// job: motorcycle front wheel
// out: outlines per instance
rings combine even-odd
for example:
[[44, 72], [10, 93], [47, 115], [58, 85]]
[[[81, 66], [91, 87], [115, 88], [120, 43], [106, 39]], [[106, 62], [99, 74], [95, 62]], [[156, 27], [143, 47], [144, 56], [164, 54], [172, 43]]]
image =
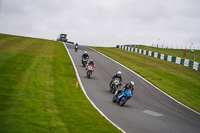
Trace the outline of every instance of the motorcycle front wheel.
[[116, 88], [113, 84], [112, 93], [115, 94]]
[[127, 99], [126, 97], [122, 97], [119, 103], [120, 106], [122, 106], [126, 103]]
[[91, 72], [89, 70], [87, 73], [87, 77], [90, 78]]

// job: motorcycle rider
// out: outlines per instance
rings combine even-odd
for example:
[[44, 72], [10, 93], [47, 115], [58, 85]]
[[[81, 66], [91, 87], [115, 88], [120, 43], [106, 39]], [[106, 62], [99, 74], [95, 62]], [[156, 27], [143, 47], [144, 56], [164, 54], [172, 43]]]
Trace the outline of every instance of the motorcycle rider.
[[75, 51], [77, 47], [78, 50], [78, 43], [76, 43], [74, 47]]
[[83, 64], [83, 60], [84, 58], [89, 59], [89, 55], [88, 54], [86, 50], [82, 56], [82, 62]]
[[112, 78], [110, 82], [110, 87], [112, 83], [115, 79], [115, 78], [119, 78], [121, 80], [119, 82], [121, 83], [118, 85], [121, 85], [122, 79], [121, 75], [121, 71], [118, 71]]
[[121, 88], [120, 87], [117, 91], [116, 89], [115, 96], [116, 96], [121, 92], [127, 89], [130, 89], [131, 90], [131, 94], [133, 94], [134, 86], [134, 82], [132, 81], [129, 83], [128, 83]]
[[78, 42], [77, 44], [76, 42], [75, 47], [77, 46], [78, 48]]
[[95, 67], [95, 65], [93, 59], [90, 59], [89, 63], [87, 64], [86, 69], [87, 71], [88, 66], [91, 65], [92, 65], [94, 69]]

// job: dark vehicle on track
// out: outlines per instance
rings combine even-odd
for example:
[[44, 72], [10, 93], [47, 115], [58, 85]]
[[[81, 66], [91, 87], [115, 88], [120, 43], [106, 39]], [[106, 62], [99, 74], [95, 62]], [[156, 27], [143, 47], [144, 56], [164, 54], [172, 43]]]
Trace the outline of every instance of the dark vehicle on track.
[[58, 37], [57, 41], [67, 42], [67, 34], [60, 34], [59, 39]]

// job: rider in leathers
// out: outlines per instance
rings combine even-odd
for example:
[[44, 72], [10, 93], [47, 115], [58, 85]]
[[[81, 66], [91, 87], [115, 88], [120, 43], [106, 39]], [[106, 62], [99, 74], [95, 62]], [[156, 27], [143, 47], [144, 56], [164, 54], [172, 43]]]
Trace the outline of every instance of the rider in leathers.
[[93, 59], [90, 59], [89, 63], [87, 64], [86, 69], [87, 71], [88, 66], [91, 65], [92, 65], [94, 69], [95, 67], [95, 65]]
[[118, 85], [121, 85], [122, 79], [121, 75], [121, 71], [118, 71], [117, 74], [116, 74], [113, 76], [111, 81], [110, 82], [110, 87], [112, 83], [115, 79], [115, 78], [119, 78], [121, 80], [119, 82], [121, 83]]
[[74, 49], [76, 49], [76, 45], [78, 50], [78, 43], [76, 43], [74, 47]]
[[127, 89], [130, 89], [131, 90], [131, 94], [133, 94], [134, 86], [134, 82], [132, 81], [129, 83], [128, 83], [121, 88], [120, 87], [117, 91], [116, 89], [115, 96], [116, 96], [121, 92]]
[[83, 62], [83, 58], [85, 58], [89, 59], [89, 55], [88, 54], [86, 50], [82, 56], [82, 64]]

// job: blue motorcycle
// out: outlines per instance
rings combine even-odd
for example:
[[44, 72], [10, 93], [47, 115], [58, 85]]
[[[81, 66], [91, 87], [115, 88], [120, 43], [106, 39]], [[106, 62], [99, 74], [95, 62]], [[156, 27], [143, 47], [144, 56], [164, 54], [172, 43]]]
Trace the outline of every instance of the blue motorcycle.
[[131, 90], [129, 89], [125, 89], [127, 90], [122, 90], [122, 91], [118, 93], [117, 91], [116, 94], [118, 94], [113, 97], [113, 102], [117, 102], [120, 106], [123, 106], [126, 102], [126, 101], [132, 97], [131, 92]]

